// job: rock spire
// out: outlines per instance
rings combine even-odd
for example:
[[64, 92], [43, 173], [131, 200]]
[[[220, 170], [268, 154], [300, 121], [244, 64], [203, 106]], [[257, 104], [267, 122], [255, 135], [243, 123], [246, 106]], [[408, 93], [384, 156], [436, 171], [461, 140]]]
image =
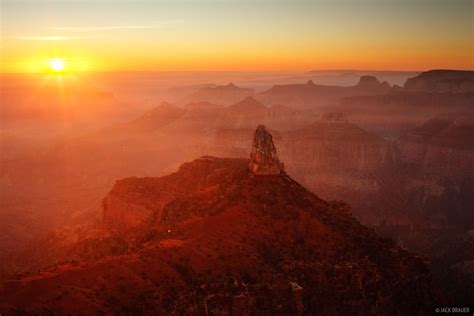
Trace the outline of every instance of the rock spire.
[[284, 170], [283, 163], [280, 162], [277, 155], [276, 149], [273, 142], [272, 135], [267, 131], [263, 125], [259, 125], [254, 133], [253, 143], [250, 157], [251, 161], [249, 166], [251, 171], [256, 174], [267, 175], [273, 175], [280, 174]]

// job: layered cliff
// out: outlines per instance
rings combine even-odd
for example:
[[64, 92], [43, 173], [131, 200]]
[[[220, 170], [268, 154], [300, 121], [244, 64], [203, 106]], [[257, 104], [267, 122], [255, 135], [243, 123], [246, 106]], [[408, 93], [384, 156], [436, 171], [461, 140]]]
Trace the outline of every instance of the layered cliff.
[[397, 141], [403, 170], [408, 180], [407, 187], [408, 194], [412, 196], [412, 203], [429, 218], [430, 225], [436, 227], [443, 227], [463, 223], [467, 225], [474, 225], [474, 218], [471, 211], [474, 206], [474, 193], [473, 189], [474, 179], [474, 145], [472, 136], [474, 132], [474, 124], [472, 120], [467, 118], [463, 119], [444, 117], [430, 120], [421, 126], [407, 133]]

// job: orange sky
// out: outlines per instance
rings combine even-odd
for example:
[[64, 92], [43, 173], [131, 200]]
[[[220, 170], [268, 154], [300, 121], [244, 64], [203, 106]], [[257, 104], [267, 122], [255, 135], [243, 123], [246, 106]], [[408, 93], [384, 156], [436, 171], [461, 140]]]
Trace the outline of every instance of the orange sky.
[[360, 69], [422, 70], [437, 68], [473, 69], [473, 3], [469, 0], [395, 0], [337, 0], [251, 1], [241, 0], [175, 1], [165, 0], [132, 2], [128, 1], [77, 1], [61, 0], [44, 4], [34, 0], [24, 1], [3, 0], [2, 5], [2, 24], [1, 63], [3, 72], [34, 72], [47, 70], [49, 58], [64, 58], [70, 71], [133, 70], [271, 70]]

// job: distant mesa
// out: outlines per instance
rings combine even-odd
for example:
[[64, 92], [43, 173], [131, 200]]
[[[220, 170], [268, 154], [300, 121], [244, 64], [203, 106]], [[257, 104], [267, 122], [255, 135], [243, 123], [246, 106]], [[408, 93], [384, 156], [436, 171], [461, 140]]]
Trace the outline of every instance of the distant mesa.
[[376, 85], [379, 83], [376, 77], [374, 76], [361, 76], [359, 81], [358, 86], [371, 86]]
[[415, 77], [407, 79], [404, 88], [405, 90], [418, 91], [442, 93], [465, 93], [474, 91], [474, 71], [446, 70], [429, 70], [431, 71], [424, 72]]
[[382, 82], [379, 82], [377, 78], [374, 76], [365, 75], [360, 77], [357, 87], [364, 88], [369, 88], [367, 89], [375, 88], [375, 89], [383, 87], [384, 88], [390, 88], [390, 86], [386, 81]]
[[253, 142], [251, 153], [250, 157], [251, 161], [249, 166], [251, 171], [256, 174], [263, 175], [279, 175], [284, 169], [283, 163], [280, 162], [277, 155], [276, 149], [274, 145], [272, 136], [266, 129], [264, 125], [259, 125], [254, 133]]
[[386, 82], [379, 82], [375, 76], [361, 76], [357, 85], [349, 86], [335, 86], [316, 84], [311, 79], [305, 83], [295, 84], [275, 85], [271, 88], [256, 95], [258, 100], [269, 106], [281, 104], [294, 108], [314, 108], [320, 106], [326, 106], [332, 104], [337, 104], [342, 99], [346, 97], [376, 95], [385, 94], [391, 91], [391, 86]]
[[254, 90], [250, 88], [241, 88], [237, 86], [232, 82], [225, 85], [220, 85], [213, 87], [204, 87], [187, 96], [183, 101], [183, 103], [208, 102], [215, 104], [222, 105], [230, 105], [239, 101], [246, 97], [254, 95]]

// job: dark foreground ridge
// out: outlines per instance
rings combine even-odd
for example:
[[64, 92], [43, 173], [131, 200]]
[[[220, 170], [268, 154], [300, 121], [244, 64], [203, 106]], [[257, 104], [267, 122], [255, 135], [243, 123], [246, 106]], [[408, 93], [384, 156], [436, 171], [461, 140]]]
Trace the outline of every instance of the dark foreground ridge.
[[94, 314], [243, 315], [289, 315], [340, 314], [349, 310], [356, 314], [417, 314], [428, 311], [440, 300], [424, 262], [402, 250], [391, 241], [379, 238], [373, 231], [363, 226], [351, 216], [349, 207], [345, 203], [323, 201], [283, 173], [262, 177], [248, 169], [250, 160], [202, 157], [179, 167], [177, 172], [158, 178], [129, 178], [118, 181], [104, 201], [103, 218], [110, 237], [85, 241], [76, 247], [74, 264], [59, 265], [41, 274], [3, 281], [0, 287], [0, 311], [7, 312]]

